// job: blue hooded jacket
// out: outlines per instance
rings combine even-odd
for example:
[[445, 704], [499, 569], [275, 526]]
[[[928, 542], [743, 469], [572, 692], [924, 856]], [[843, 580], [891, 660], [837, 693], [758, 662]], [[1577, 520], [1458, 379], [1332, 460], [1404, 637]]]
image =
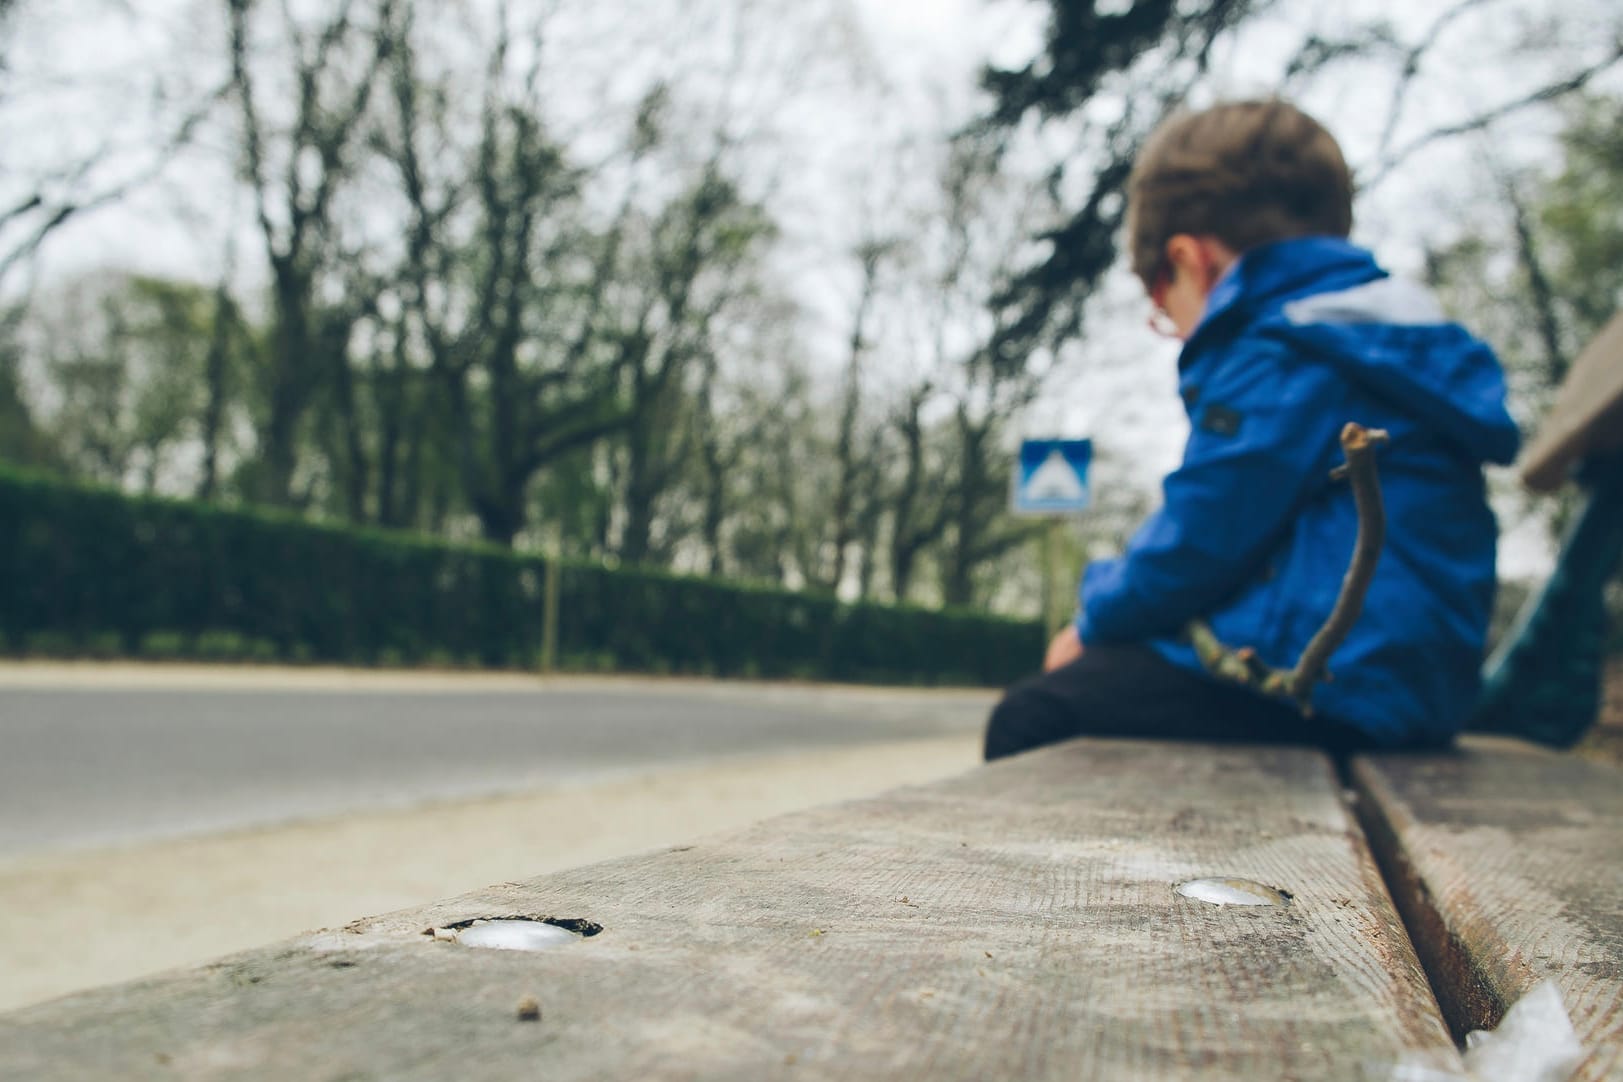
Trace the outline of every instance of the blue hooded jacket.
[[1459, 729], [1474, 702], [1495, 585], [1496, 524], [1486, 499], [1482, 462], [1509, 463], [1518, 449], [1518, 430], [1505, 410], [1503, 373], [1490, 348], [1444, 317], [1426, 290], [1388, 277], [1367, 251], [1338, 238], [1312, 237], [1275, 243], [1247, 252], [1218, 283], [1180, 357], [1180, 388], [1192, 429], [1181, 466], [1164, 481], [1164, 504], [1135, 534], [1121, 558], [1091, 563], [1083, 576], [1078, 630], [1084, 644], [1145, 642], [1180, 667], [1202, 670], [1180, 630], [1191, 619], [1203, 617], [1230, 647], [1251, 646], [1270, 667], [1292, 667], [1334, 605], [1356, 538], [1357, 519], [1350, 487], [1329, 475], [1342, 461], [1338, 432], [1350, 420], [1391, 433], [1377, 459], [1388, 522], [1387, 537], [1360, 619], [1328, 663], [1334, 680], [1314, 690], [1313, 712], [1361, 729], [1385, 747], [1440, 742]]

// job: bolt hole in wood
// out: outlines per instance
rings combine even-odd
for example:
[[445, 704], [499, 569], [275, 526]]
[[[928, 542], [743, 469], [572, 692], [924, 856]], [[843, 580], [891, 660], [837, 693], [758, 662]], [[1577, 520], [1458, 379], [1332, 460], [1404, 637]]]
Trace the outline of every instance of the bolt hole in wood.
[[1293, 896], [1290, 892], [1241, 878], [1201, 878], [1175, 885], [1178, 895], [1216, 905], [1267, 906], [1281, 907], [1288, 906]]
[[427, 929], [422, 933], [440, 941], [448, 941], [471, 947], [503, 950], [538, 951], [568, 946], [601, 933], [604, 928], [595, 922], [578, 918], [534, 917], [520, 915], [469, 919]]

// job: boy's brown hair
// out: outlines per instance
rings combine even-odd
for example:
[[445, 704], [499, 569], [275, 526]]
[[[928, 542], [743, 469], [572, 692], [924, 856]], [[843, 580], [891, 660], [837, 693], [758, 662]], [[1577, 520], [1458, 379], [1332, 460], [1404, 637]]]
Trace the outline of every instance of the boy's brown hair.
[[1237, 253], [1274, 241], [1309, 235], [1347, 236], [1351, 227], [1352, 178], [1337, 142], [1318, 122], [1288, 103], [1276, 99], [1227, 103], [1198, 112], [1175, 114], [1152, 133], [1137, 158], [1128, 182], [1127, 234], [1133, 273], [1151, 290], [1163, 265], [1167, 240], [1180, 233], [1214, 236]]

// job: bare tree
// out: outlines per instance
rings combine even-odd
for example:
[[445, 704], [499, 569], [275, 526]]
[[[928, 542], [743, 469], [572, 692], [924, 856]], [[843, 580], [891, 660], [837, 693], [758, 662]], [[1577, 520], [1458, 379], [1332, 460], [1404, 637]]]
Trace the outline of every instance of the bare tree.
[[870, 325], [879, 291], [881, 268], [896, 245], [888, 240], [870, 239], [858, 245], [855, 255], [859, 270], [858, 292], [852, 316], [834, 446], [834, 494], [828, 525], [830, 557], [825, 570], [817, 568], [819, 584], [831, 592], [840, 589], [846, 577], [853, 546], [864, 527], [870, 535], [877, 529], [874, 514], [863, 514], [865, 506], [874, 503], [874, 483], [877, 467], [874, 457], [877, 448], [873, 442], [863, 440], [859, 428], [863, 403], [863, 373], [869, 347]]
[[685, 377], [695, 360], [711, 350], [709, 343], [715, 321], [734, 298], [758, 240], [770, 234], [770, 225], [761, 210], [744, 199], [736, 184], [723, 173], [720, 158], [713, 155], [692, 187], [667, 206], [651, 230], [645, 264], [624, 267], [621, 286], [637, 298], [620, 312], [614, 336], [624, 376], [630, 417], [625, 436], [625, 520], [618, 553], [632, 564], [668, 555], [652, 551], [652, 532], [658, 502], [684, 471], [693, 429], [679, 420], [688, 403]]
[[704, 566], [709, 574], [780, 580], [790, 564], [767, 550], [786, 542], [767, 524], [778, 520], [780, 499], [799, 505], [793, 492], [782, 492], [775, 471], [769, 484], [765, 463], [782, 455], [807, 459], [802, 421], [806, 418], [808, 388], [798, 372], [798, 310], [794, 302], [771, 291], [770, 282], [754, 282], [729, 304], [729, 318], [715, 326], [701, 348], [690, 422], [694, 452], [687, 497], [697, 505], [696, 541], [704, 554]]
[[925, 405], [935, 396], [936, 388], [931, 382], [923, 382], [909, 391], [902, 406], [894, 413], [893, 422], [902, 442], [903, 473], [896, 480], [891, 499], [891, 523], [889, 563], [891, 589], [896, 602], [909, 600], [919, 556], [939, 540], [948, 525], [947, 503], [931, 483], [932, 467], [926, 442]]
[[898, 601], [911, 596], [919, 558], [933, 551], [944, 602], [964, 606], [976, 602], [977, 579], [988, 565], [1029, 538], [1030, 528], [1007, 516], [1007, 480], [1012, 464], [1012, 425], [1034, 398], [1039, 386], [1038, 357], [1012, 357], [1001, 350], [1018, 310], [990, 304], [994, 295], [1010, 279], [1031, 223], [1048, 196], [1000, 170], [997, 155], [976, 140], [961, 138], [942, 150], [934, 198], [922, 211], [908, 265], [914, 281], [905, 303], [920, 327], [923, 357], [891, 416], [902, 464], [890, 481], [890, 583]]
[[261, 90], [257, 61], [262, 45], [254, 35], [257, 0], [227, 0], [230, 94], [240, 118], [241, 174], [250, 189], [272, 279], [274, 335], [262, 376], [265, 402], [259, 432], [262, 471], [253, 488], [255, 497], [275, 505], [293, 504], [301, 425], [320, 388], [347, 367], [350, 334], [362, 314], [342, 291], [325, 289], [341, 268], [353, 264], [354, 253], [345, 249], [336, 210], [340, 190], [358, 167], [365, 121], [391, 44], [392, 0], [383, 0], [359, 13], [360, 0], [340, 0], [330, 18], [308, 29], [284, 6], [278, 28], [291, 62], [292, 116], [284, 130], [275, 130], [266, 111], [276, 92]]
[[619, 363], [603, 339], [603, 312], [619, 263], [625, 229], [632, 216], [629, 201], [605, 231], [592, 230], [579, 199], [584, 175], [547, 129], [540, 107], [541, 54], [537, 49], [525, 64], [515, 57], [512, 31], [504, 16], [488, 58], [477, 143], [466, 171], [433, 178], [423, 142], [432, 135], [442, 148], [455, 146], [445, 114], [422, 109], [425, 80], [417, 65], [412, 4], [405, 4], [398, 19], [392, 78], [396, 110], [387, 149], [408, 207], [407, 243], [401, 278], [405, 317], [400, 341], [420, 343], [438, 390], [466, 498], [486, 539], [510, 545], [526, 524], [529, 485], [541, 469], [625, 426], [630, 416], [619, 400]]

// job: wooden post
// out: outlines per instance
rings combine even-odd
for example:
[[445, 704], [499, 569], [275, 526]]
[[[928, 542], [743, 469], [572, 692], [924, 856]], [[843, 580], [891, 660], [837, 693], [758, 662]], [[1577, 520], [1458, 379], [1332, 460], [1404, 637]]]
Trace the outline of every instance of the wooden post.
[[560, 557], [556, 553], [546, 556], [544, 568], [542, 641], [541, 648], [540, 667], [542, 674], [550, 674], [555, 671], [557, 662], [558, 619], [560, 574]]
[[1056, 516], [1049, 519], [1044, 537], [1044, 566], [1043, 583], [1044, 599], [1043, 612], [1046, 635], [1049, 640], [1058, 632], [1065, 617], [1063, 607], [1057, 595], [1057, 588], [1062, 576], [1061, 561], [1061, 538], [1064, 520]]

